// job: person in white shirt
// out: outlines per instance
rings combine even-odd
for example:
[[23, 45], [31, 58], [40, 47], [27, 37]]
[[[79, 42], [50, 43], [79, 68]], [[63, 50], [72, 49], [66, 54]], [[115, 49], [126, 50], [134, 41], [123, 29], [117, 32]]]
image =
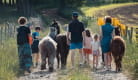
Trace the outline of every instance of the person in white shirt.
[[93, 69], [97, 69], [98, 63], [98, 58], [100, 54], [100, 49], [99, 51], [100, 47], [100, 44], [99, 37], [96, 33], [94, 36], [94, 38], [91, 44], [92, 44], [92, 48], [93, 58]]

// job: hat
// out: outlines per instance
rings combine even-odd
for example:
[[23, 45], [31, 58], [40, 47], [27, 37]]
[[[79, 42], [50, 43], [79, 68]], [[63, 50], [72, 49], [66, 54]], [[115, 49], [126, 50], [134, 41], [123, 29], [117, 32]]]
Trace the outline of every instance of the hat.
[[78, 12], [74, 12], [73, 11], [72, 16], [76, 16], [77, 17], [78, 16]]

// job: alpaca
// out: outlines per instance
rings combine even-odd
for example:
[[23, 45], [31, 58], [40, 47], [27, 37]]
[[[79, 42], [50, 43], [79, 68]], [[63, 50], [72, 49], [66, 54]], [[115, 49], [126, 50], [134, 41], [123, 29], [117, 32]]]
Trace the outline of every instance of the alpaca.
[[54, 68], [53, 68], [55, 56], [56, 56], [56, 45], [57, 45], [55, 41], [48, 36], [44, 37], [39, 43], [39, 48], [41, 56], [41, 63], [42, 61], [41, 66], [41, 70], [47, 69], [46, 68], [46, 58], [48, 58], [48, 64], [50, 73], [51, 72], [53, 72]]
[[60, 34], [56, 36], [57, 48], [57, 57], [58, 67], [59, 69], [60, 59], [61, 61], [61, 69], [62, 69], [66, 68], [67, 58], [69, 51], [69, 46], [67, 44], [67, 39], [66, 35], [62, 34]]
[[119, 36], [115, 36], [112, 41], [111, 44], [111, 50], [114, 60], [116, 67], [116, 72], [117, 72], [121, 71], [122, 67], [122, 59], [124, 55], [125, 51], [125, 41], [123, 40], [124, 39]]
[[50, 31], [49, 36], [54, 40], [55, 40], [57, 33], [57, 31], [55, 27], [50, 27]]

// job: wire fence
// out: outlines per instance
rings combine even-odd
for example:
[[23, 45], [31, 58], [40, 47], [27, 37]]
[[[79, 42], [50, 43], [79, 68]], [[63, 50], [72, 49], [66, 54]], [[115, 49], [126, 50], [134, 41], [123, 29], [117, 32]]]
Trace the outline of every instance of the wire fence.
[[16, 31], [16, 27], [15, 24], [7, 22], [1, 25], [0, 26], [0, 44], [2, 48], [5, 44], [6, 42], [7, 41], [12, 38], [15, 38]]

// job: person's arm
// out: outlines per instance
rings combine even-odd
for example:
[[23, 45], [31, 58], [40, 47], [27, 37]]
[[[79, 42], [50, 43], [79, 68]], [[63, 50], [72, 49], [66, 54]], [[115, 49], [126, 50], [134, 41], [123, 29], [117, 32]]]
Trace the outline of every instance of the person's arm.
[[83, 46], [85, 46], [85, 31], [82, 32], [83, 42]]
[[115, 35], [115, 28], [114, 28], [112, 33], [112, 37], [116, 36]]
[[67, 45], [71, 44], [70, 43], [70, 38], [69, 37], [71, 33], [69, 32], [67, 32]]
[[70, 41], [71, 31], [70, 24], [69, 24], [67, 32], [67, 45], [71, 44], [70, 43]]
[[102, 27], [100, 27], [100, 38], [99, 39], [101, 40], [103, 36], [102, 29]]
[[35, 38], [37, 39], [41, 39], [40, 36], [39, 32], [38, 34], [37, 32]]

